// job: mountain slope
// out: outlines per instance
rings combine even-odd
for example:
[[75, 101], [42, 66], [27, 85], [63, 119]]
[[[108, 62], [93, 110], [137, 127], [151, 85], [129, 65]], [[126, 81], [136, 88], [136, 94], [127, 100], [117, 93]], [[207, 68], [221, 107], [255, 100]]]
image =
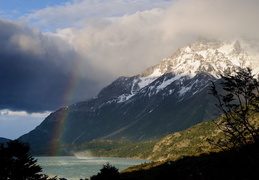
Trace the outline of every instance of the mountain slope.
[[49, 116], [34, 130], [20, 138], [23, 141], [29, 142], [31, 146], [40, 148], [62, 143], [68, 144], [88, 142], [94, 140], [127, 140], [135, 142], [158, 139], [174, 132], [183, 130], [198, 123], [210, 120], [215, 117], [214, 104], [212, 98], [208, 93], [210, 81], [217, 81], [219, 74], [224, 74], [225, 71], [231, 71], [239, 67], [256, 67], [255, 55], [252, 52], [248, 42], [241, 45], [240, 41], [227, 42], [200, 40], [200, 41], [177, 50], [171, 57], [164, 59], [158, 64], [135, 76], [129, 77], [120, 77], [111, 84], [103, 89], [96, 97], [61, 109], [53, 113]]
[[[72, 146], [70, 144], [64, 148], [71, 152], [75, 155], [85, 155], [83, 154], [89, 155], [89, 151], [92, 156], [103, 157], [110, 157], [131, 158], [146, 159], [154, 161], [158, 164], [163, 161], [173, 160], [174, 161], [182, 158], [186, 156], [195, 156], [204, 153], [221, 151], [218, 147], [214, 146], [209, 143], [208, 139], [212, 140], [216, 142], [220, 139], [224, 139], [225, 137], [223, 132], [219, 128], [216, 123], [217, 122], [222, 121], [219, 119], [215, 121], [209, 121], [200, 123], [182, 131], [176, 132], [168, 135], [162, 138], [157, 141], [149, 141], [136, 143], [132, 143], [125, 141], [98, 140]], [[258, 112], [249, 114], [249, 120], [255, 127], [259, 127], [258, 118]]]
[[4, 144], [10, 141], [11, 141], [11, 139], [7, 139], [7, 138], [0, 137], [0, 143], [4, 143]]

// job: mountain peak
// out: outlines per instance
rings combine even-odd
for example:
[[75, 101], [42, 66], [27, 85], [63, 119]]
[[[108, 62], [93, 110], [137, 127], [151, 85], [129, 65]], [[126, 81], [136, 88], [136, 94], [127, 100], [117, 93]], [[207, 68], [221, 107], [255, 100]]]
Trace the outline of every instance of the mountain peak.
[[194, 43], [177, 50], [171, 57], [163, 59], [160, 63], [156, 65], [149, 68], [145, 71], [140, 74], [141, 76], [158, 77], [163, 75], [167, 73], [173, 73], [179, 75], [187, 75], [193, 77], [197, 74], [203, 72], [208, 73], [212, 75], [217, 78], [227, 70], [232, 71], [238, 67], [244, 68], [252, 66], [252, 62], [255, 58], [248, 54], [247, 50], [243, 49], [239, 40], [230, 42], [220, 41], [215, 40], [211, 41], [205, 39], [201, 39]]

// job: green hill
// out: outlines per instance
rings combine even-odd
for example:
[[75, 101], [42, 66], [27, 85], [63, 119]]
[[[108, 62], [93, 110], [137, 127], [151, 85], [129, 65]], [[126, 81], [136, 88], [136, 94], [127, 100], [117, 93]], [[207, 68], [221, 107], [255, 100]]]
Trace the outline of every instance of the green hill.
[[[169, 135], [165, 137], [160, 140], [153, 141], [149, 141], [137, 143], [133, 143], [125, 141], [97, 140], [78, 145], [69, 146], [69, 151], [73, 153], [73, 154], [78, 153], [82, 155], [86, 154], [89, 155], [89, 151], [92, 156], [109, 157], [137, 158], [158, 161], [169, 159], [175, 160], [181, 157], [196, 154], [208, 152], [211, 148], [211, 146], [206, 139], [212, 139], [216, 140], [220, 138], [222, 134], [217, 128], [214, 122], [211, 121], [198, 124], [194, 126], [183, 131], [174, 133]], [[67, 145], [64, 149], [68, 149]]]
[[184, 156], [186, 156], [194, 154], [204, 153], [210, 151], [211, 147], [212, 146], [208, 143], [207, 139], [212, 139], [216, 140], [220, 138], [222, 136], [222, 132], [221, 131], [217, 129], [216, 125], [214, 122], [210, 121], [211, 122], [206, 122], [198, 124], [194, 126], [183, 131], [171, 134], [165, 137], [156, 143], [154, 147], [152, 152], [149, 157], [150, 160], [163, 160], [170, 159], [174, 160]]

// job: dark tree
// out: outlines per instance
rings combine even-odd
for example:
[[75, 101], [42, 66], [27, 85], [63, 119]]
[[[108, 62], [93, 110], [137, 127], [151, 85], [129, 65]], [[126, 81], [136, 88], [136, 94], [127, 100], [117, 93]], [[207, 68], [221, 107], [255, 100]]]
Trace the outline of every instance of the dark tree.
[[251, 121], [251, 117], [255, 112], [259, 112], [258, 104], [259, 100], [258, 94], [259, 92], [258, 79], [252, 74], [252, 70], [249, 68], [245, 69], [240, 69], [234, 72], [227, 72], [225, 75], [221, 75], [222, 79], [220, 87], [216, 87], [215, 83], [213, 81], [211, 87], [210, 92], [217, 100], [217, 107], [223, 115], [221, 120], [216, 122], [219, 128], [223, 131], [224, 139], [214, 143], [218, 146], [224, 149], [230, 149], [234, 147], [241, 147], [245, 145], [252, 144], [257, 144], [259, 141], [259, 132], [257, 126], [255, 126], [254, 121]]
[[25, 143], [20, 142], [17, 140], [16, 140], [8, 142], [5, 146], [4, 144], [0, 144], [0, 179], [3, 180], [44, 180], [48, 179], [48, 176], [41, 174], [42, 169], [39, 165], [35, 164], [38, 162], [29, 154], [30, 149], [29, 145]]
[[115, 167], [111, 165], [108, 162], [105, 166], [104, 164], [103, 167], [98, 174], [91, 177], [90, 179], [93, 180], [119, 180], [120, 178], [119, 170]]

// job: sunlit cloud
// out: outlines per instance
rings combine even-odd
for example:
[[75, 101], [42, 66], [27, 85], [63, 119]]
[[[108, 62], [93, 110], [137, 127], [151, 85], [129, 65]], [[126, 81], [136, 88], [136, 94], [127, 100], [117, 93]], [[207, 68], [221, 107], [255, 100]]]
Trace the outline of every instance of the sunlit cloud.
[[171, 1], [138, 0], [129, 1], [123, 0], [97, 0], [93, 1], [89, 0], [82, 0], [76, 1], [68, 2], [64, 4], [45, 8], [26, 15], [20, 18], [35, 25], [41, 27], [45, 30], [50, 30], [54, 31], [55, 29], [72, 27], [83, 28], [87, 26], [97, 19], [102, 18], [111, 19], [111, 18], [124, 16], [126, 14], [132, 14], [139, 11], [149, 10], [155, 8], [165, 8], [169, 6], [170, 2]]
[[46, 111], [48, 112], [38, 113], [29, 113], [25, 111], [13, 111], [6, 109], [2, 109], [4, 110], [0, 110], [0, 116], [18, 116], [29, 117], [27, 116], [33, 117], [44, 118], [50, 114], [52, 112]]
[[258, 7], [259, 2], [252, 0], [245, 1], [241, 0], [216, 1], [210, 0], [181, 0], [179, 1], [174, 1], [166, 8], [154, 8], [150, 10], [141, 11], [126, 15], [112, 21], [108, 19], [96, 19], [91, 25], [81, 29], [65, 29], [65, 31], [59, 30], [56, 35], [69, 41], [78, 53], [98, 72], [106, 72], [112, 77], [117, 77], [121, 75], [133, 75], [139, 73], [149, 66], [156, 64], [163, 58], [170, 56], [175, 50], [182, 46], [197, 40], [198, 37], [204, 37], [226, 39], [226, 40], [243, 36], [258, 38], [258, 33], [259, 25], [254, 23], [259, 16], [259, 13], [255, 7]]

